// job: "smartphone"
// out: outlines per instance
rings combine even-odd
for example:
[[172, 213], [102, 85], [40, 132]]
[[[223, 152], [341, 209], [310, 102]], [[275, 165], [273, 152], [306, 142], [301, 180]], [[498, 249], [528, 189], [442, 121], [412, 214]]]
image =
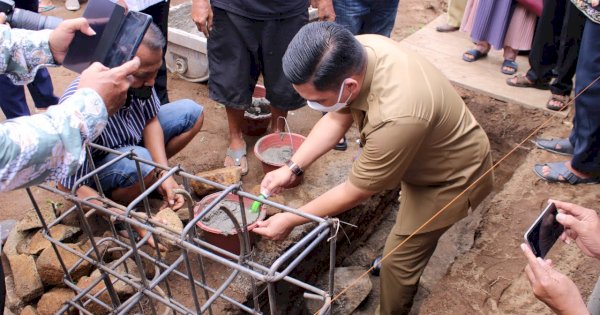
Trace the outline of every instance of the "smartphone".
[[[152, 20], [151, 16], [146, 14], [133, 11], [130, 11], [124, 21], [119, 31], [120, 35], [116, 37], [104, 60], [103, 64], [110, 68], [117, 67], [130, 60], [134, 57], [141, 42]], [[138, 36], [133, 35], [138, 33]]]
[[565, 228], [555, 219], [558, 212], [555, 204], [550, 202], [527, 231], [524, 236], [525, 241], [528, 243], [534, 254], [538, 257], [544, 258], [550, 250], [556, 241], [563, 232]]

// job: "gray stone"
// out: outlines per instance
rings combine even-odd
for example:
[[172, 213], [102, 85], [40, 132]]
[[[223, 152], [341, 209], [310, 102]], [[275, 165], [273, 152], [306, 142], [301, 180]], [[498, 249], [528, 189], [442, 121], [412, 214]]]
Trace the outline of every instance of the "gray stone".
[[[368, 275], [365, 276], [359, 279], [359, 277], [365, 273], [367, 269], [359, 266], [353, 266], [351, 267], [343, 267], [335, 269], [334, 284], [334, 295], [336, 295], [343, 290], [349, 288], [339, 298], [334, 301], [334, 315], [340, 315], [351, 314], [371, 292], [372, 288], [372, 284]], [[313, 300], [311, 300], [307, 303], [311, 313], [316, 313], [323, 304]], [[328, 280], [326, 274], [319, 282], [321, 288], [325, 288]]]
[[[36, 262], [37, 268], [43, 283], [47, 285], [62, 285], [63, 281], [64, 273], [59, 261], [53, 248], [51, 247], [43, 250]], [[74, 271], [70, 275], [74, 282], [75, 281], [85, 275], [89, 274], [91, 267], [92, 267], [87, 260], [83, 260]], [[64, 249], [59, 247], [58, 251], [67, 268], [70, 269], [76, 264], [79, 259], [79, 256], [73, 254]], [[77, 252], [82, 253], [80, 247], [74, 244], [64, 244]]]
[[[43, 229], [39, 229], [31, 238], [29, 242], [27, 242], [26, 246], [18, 246], [17, 251], [21, 254], [37, 255], [45, 249], [51, 247], [51, 243], [42, 235]], [[71, 237], [80, 231], [80, 228], [72, 226], [68, 226], [59, 224], [50, 228], [50, 234], [55, 240], [62, 241]]]
[[[41, 221], [40, 221], [39, 217], [34, 209], [30, 209], [30, 210], [26, 212], [23, 218], [16, 224], [15, 229], [22, 231], [26, 231], [37, 228], [41, 228], [43, 226]], [[49, 207], [42, 207], [40, 210], [44, 219], [45, 223], [48, 224], [57, 218], [53, 209]]]
[[3, 253], [8, 257], [12, 256], [19, 255], [17, 248], [21, 244], [28, 239], [30, 233], [22, 231], [14, 227], [10, 232], [6, 241], [3, 245]]
[[75, 295], [73, 291], [69, 289], [63, 288], [53, 288], [52, 290], [46, 293], [42, 296], [38, 302], [37, 307], [37, 311], [39, 315], [52, 315], [56, 313], [62, 306], [65, 302], [73, 298]]
[[20, 313], [24, 306], [25, 306], [25, 302], [16, 295], [15, 290], [15, 286], [12, 275], [10, 275], [5, 277], [6, 296], [5, 299], [6, 307], [14, 313]]
[[17, 296], [25, 302], [30, 301], [42, 295], [43, 293], [43, 285], [39, 275], [36, 269], [36, 265], [33, 257], [29, 255], [17, 255], [8, 257], [9, 262], [14, 279], [19, 279], [14, 283], [15, 287], [15, 292]]

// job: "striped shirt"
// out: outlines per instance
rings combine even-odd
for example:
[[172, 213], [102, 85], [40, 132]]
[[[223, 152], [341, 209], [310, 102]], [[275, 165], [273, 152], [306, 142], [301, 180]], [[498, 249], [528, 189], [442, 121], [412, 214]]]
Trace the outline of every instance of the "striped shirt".
[[[128, 98], [128, 102], [123, 106], [116, 113], [109, 117], [106, 127], [103, 131], [93, 142], [93, 143], [113, 149], [117, 149], [123, 147], [140, 145], [142, 141], [143, 131], [148, 121], [149, 121], [157, 115], [160, 108], [160, 102], [153, 88], [151, 99]], [[90, 165], [86, 160], [75, 174], [60, 181], [60, 184], [68, 189], [72, 188], [76, 181], [90, 172]], [[79, 82], [78, 78], [71, 83], [62, 96], [59, 101], [59, 105], [72, 96], [77, 89]], [[96, 149], [92, 149], [92, 155], [95, 161], [105, 156], [107, 152]], [[81, 184], [91, 186], [93, 180], [89, 179]]]

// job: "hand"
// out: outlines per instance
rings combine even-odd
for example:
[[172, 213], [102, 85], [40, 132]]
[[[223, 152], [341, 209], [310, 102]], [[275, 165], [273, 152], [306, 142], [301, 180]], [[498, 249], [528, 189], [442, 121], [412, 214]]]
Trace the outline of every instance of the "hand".
[[134, 57], [134, 59], [116, 68], [110, 69], [97, 62], [93, 63], [92, 65], [82, 72], [78, 88], [90, 88], [96, 91], [103, 100], [109, 115], [111, 115], [117, 111], [124, 105], [129, 87], [132, 81], [131, 73], [136, 72], [140, 65], [140, 61], [138, 57]]
[[296, 175], [292, 173], [288, 166], [285, 165], [277, 169], [266, 174], [261, 183], [261, 193], [264, 195], [273, 195], [277, 194], [283, 190], [283, 187], [285, 187], [292, 183], [296, 179]]
[[208, 39], [213, 23], [213, 13], [210, 5], [207, 0], [192, 0], [192, 19], [196, 25], [198, 30], [201, 31]]
[[6, 17], [5, 13], [1, 12], [0, 13], [0, 24], [5, 24], [6, 20], [7, 17]]
[[535, 296], [551, 308], [556, 314], [589, 314], [580, 293], [574, 283], [566, 276], [554, 270], [551, 266], [551, 261], [540, 258], [536, 258], [530, 248], [525, 244], [520, 245], [528, 261], [525, 271]]
[[272, 216], [265, 221], [257, 221], [257, 227], [251, 231], [262, 236], [268, 239], [275, 240], [281, 240], [286, 238], [291, 232], [295, 226], [289, 216], [296, 216], [288, 213], [279, 213]]
[[565, 202], [550, 200], [550, 202], [554, 202], [560, 212], [556, 217], [557, 221], [565, 227], [565, 231], [561, 237], [563, 241], [570, 243], [570, 240], [575, 240], [576, 244], [586, 255], [600, 259], [600, 220], [595, 210], [585, 208], [581, 206]]
[[49, 40], [49, 46], [53, 56], [57, 64], [62, 64], [63, 61], [69, 46], [74, 37], [76, 32], [79, 31], [89, 36], [96, 35], [95, 31], [89, 26], [88, 21], [84, 18], [78, 18], [74, 19], [69, 19], [62, 22], [50, 33]]
[[318, 15], [319, 21], [327, 21], [334, 22], [336, 18], [332, 0], [312, 0], [311, 3], [312, 6], [318, 9]]
[[169, 207], [174, 211], [181, 208], [184, 204], [185, 200], [183, 196], [179, 194], [175, 194], [172, 190], [182, 188], [172, 177], [167, 178], [159, 187], [159, 191], [163, 197], [164, 202], [160, 209], [163, 209]]

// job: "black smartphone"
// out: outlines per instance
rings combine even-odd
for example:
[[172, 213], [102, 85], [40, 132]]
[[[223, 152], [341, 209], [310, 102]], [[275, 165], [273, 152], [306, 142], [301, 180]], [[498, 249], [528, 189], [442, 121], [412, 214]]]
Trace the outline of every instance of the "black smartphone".
[[[120, 35], [116, 37], [104, 60], [103, 64], [110, 68], [117, 67], [130, 60], [134, 57], [141, 42], [152, 20], [151, 16], [146, 14], [133, 11], [129, 11], [119, 31]], [[139, 36], [132, 35], [134, 34], [139, 34]]]
[[565, 228], [555, 219], [558, 212], [554, 203], [550, 203], [541, 213], [524, 235], [525, 240], [529, 245], [536, 257], [544, 258], [550, 250], [556, 241], [563, 232]]
[[63, 62], [64, 67], [74, 71], [80, 73], [93, 63], [97, 61], [110, 68], [119, 66], [133, 58], [152, 20], [149, 15], [138, 12], [126, 12], [123, 7], [108, 0], [90, 0], [83, 15], [97, 35], [89, 36], [77, 31]]

